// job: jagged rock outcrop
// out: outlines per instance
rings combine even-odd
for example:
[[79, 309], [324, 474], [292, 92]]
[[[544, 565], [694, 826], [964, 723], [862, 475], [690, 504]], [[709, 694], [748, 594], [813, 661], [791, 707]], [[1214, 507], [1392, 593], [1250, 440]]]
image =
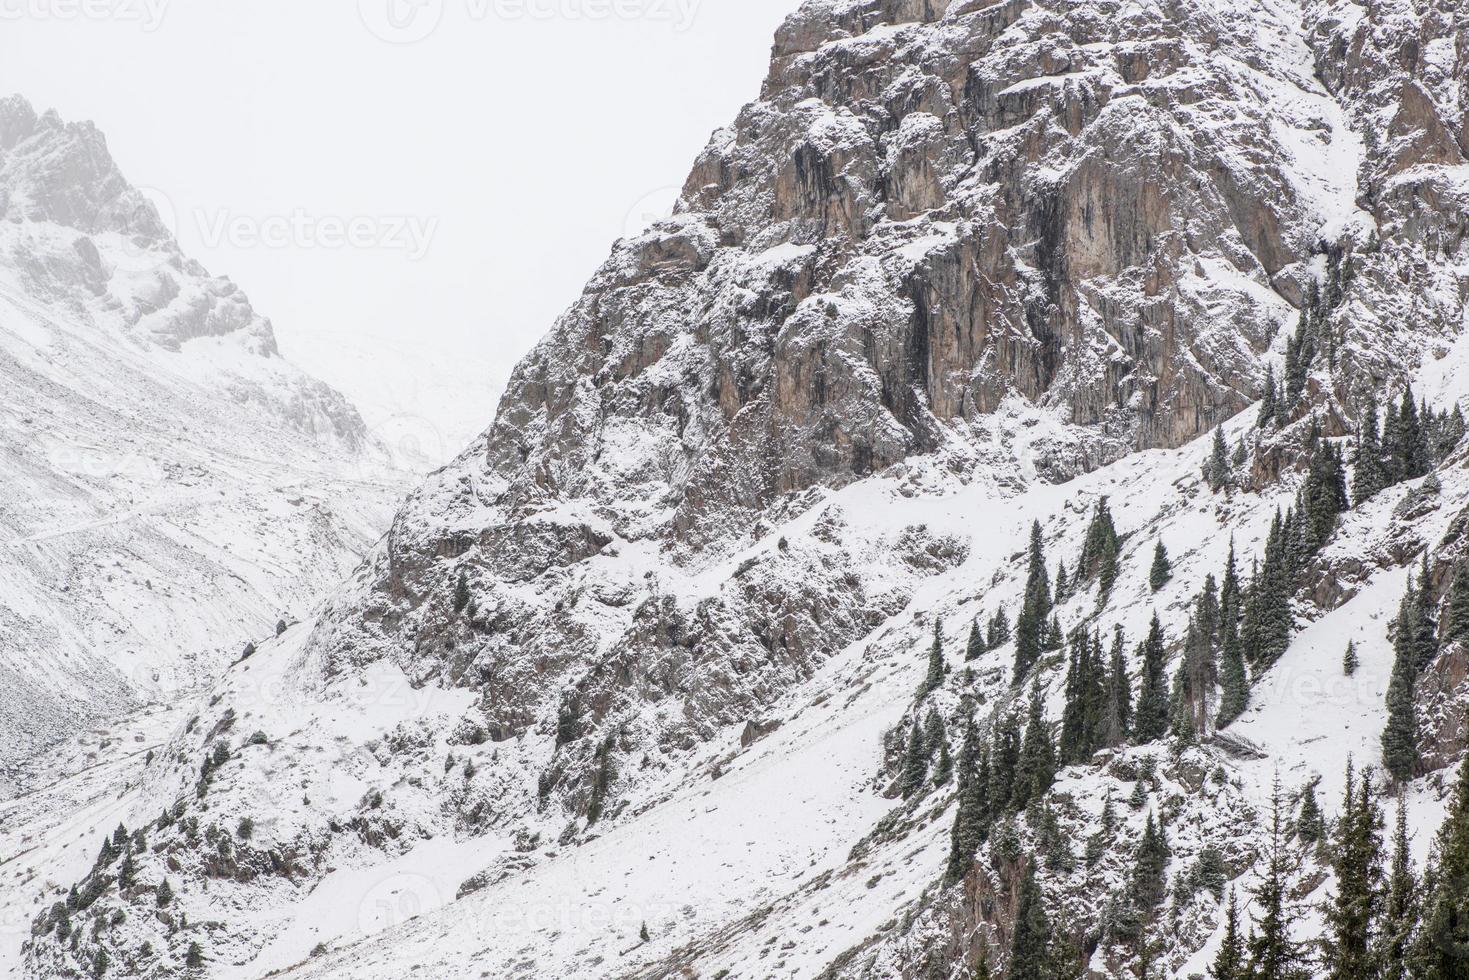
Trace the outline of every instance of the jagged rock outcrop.
[[[1258, 546], [1277, 506], [1289, 505], [1308, 440], [1349, 437], [1364, 407], [1451, 350], [1469, 293], [1462, 252], [1463, 22], [1423, 1], [1218, 4], [1209, 0], [810, 0], [780, 28], [761, 95], [699, 155], [674, 217], [620, 243], [567, 313], [516, 370], [490, 430], [408, 499], [383, 542], [311, 628], [261, 655], [311, 721], [269, 704], [256, 709], [283, 733], [266, 768], [298, 780], [308, 803], [271, 816], [271, 840], [320, 863], [314, 873], [402, 861], [449, 838], [482, 858], [481, 842], [534, 841], [512, 875], [460, 873], [449, 891], [489, 904], [501, 880], [550, 889], [559, 849], [609, 862], [600, 835], [666, 818], [659, 805], [724, 780], [738, 761], [820, 737], [810, 716], [851, 709], [853, 730], [887, 710], [891, 737], [916, 687], [903, 665], [934, 636], [956, 666], [956, 626], [1019, 599], [1025, 528], [1038, 516], [1076, 551], [1095, 500], [1111, 494], [1128, 514], [1127, 573], [1110, 600], [1073, 599], [1066, 624], [1146, 630], [1155, 600], [1177, 635], [1189, 596], [1162, 603], [1139, 570], [1138, 548], [1164, 533], [1195, 581], [1220, 571], [1229, 530]], [[760, 929], [783, 927], [781, 952], [812, 928], [821, 902], [863, 907], [862, 935], [819, 933], [821, 966], [840, 976], [915, 976], [931, 968], [928, 925], [955, 941], [941, 968], [974, 953], [974, 926], [1009, 927], [985, 899], [1012, 895], [1013, 881], [968, 883], [979, 908], [879, 888], [947, 847], [946, 788], [912, 806], [880, 855], [855, 854], [773, 898], [761, 885], [733, 919], [697, 922], [699, 940], [616, 966], [586, 948], [555, 954], [599, 977], [767, 955]], [[1284, 742], [1281, 697], [1248, 724], [1271, 751], [1240, 739], [1168, 766], [1139, 749], [1108, 772], [1076, 772], [1053, 834], [1078, 839], [1108, 792], [1147, 780], [1180, 830], [1179, 861], [1225, 840], [1233, 874], [1247, 867], [1260, 771]], [[1392, 514], [1408, 489], [1374, 504], [1378, 530], [1358, 526], [1328, 556], [1352, 581], [1318, 588], [1321, 615], [1353, 606], [1420, 529]], [[185, 859], [177, 870], [216, 919], [243, 923], [215, 942], [261, 971], [296, 965], [305, 949], [267, 946], [252, 890], [215, 885], [217, 868]], [[1278, 432], [1256, 437], [1243, 419], [1303, 312], [1324, 342]], [[1012, 702], [1007, 663], [992, 657], [950, 672], [934, 703], [953, 727], [973, 704]], [[1067, 871], [1062, 909], [1078, 930], [1096, 928], [1125, 857], [1113, 846], [1098, 868]], [[1228, 419], [1242, 455], [1236, 495], [1209, 496], [1186, 444]], [[149, 777], [149, 800], [187, 800], [211, 740], [190, 730]], [[1217, 897], [1182, 900], [1173, 968], [1197, 953], [1216, 923]], [[208, 793], [259, 805], [261, 773], [230, 762]], [[460, 969], [479, 955], [443, 950], [430, 924], [409, 928], [415, 955]], [[206, 724], [259, 683], [240, 672], [218, 688]], [[31, 946], [40, 973], [56, 972], [66, 957], [44, 933]], [[298, 968], [317, 977], [367, 967], [345, 955]], [[507, 971], [544, 969], [527, 944], [495, 961]], [[165, 971], [181, 942], [171, 936], [146, 968]], [[752, 718], [783, 723], [734, 748]], [[892, 783], [886, 771], [861, 783], [865, 801]], [[390, 975], [395, 954], [383, 941], [372, 968]], [[1041, 662], [1051, 688], [1064, 656]], [[1075, 477], [1086, 492], [1047, 488]]]

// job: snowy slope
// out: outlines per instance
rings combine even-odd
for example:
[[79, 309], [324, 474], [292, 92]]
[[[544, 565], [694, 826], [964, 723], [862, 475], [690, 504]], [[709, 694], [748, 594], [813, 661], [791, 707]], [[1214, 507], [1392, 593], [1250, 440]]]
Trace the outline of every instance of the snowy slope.
[[[1013, 643], [962, 663], [970, 622], [1020, 605], [1030, 522], [1039, 520], [1049, 559], [1074, 563], [1096, 502], [1106, 496], [1123, 537], [1121, 575], [1105, 603], [1093, 584], [1059, 606], [1060, 628], [1125, 629], [1134, 684], [1142, 668], [1131, 648], [1159, 615], [1172, 677], [1193, 598], [1235, 544], [1246, 577], [1277, 511], [1292, 503], [1315, 438], [1350, 453], [1369, 399], [1396, 399], [1410, 379], [1441, 411], [1469, 396], [1463, 330], [1469, 290], [1461, 88], [1464, 26], [1425, 2], [1009, 2], [810, 0], [780, 29], [763, 92], [698, 158], [675, 217], [623, 242], [513, 378], [490, 430], [408, 497], [385, 538], [317, 616], [229, 671], [145, 768], [125, 814], [138, 874], [119, 889], [116, 858], [78, 879], [90, 902], [74, 916], [42, 914], [23, 953], [26, 975], [53, 978], [109, 958], [139, 977], [172, 976], [193, 952], [210, 976], [963, 977], [987, 938], [1006, 949], [1020, 868], [1044, 843], [1030, 816], [1009, 817], [959, 884], [940, 887], [954, 812], [952, 783], [902, 802], [895, 787], [905, 734], [931, 709], [955, 745], [971, 710], [982, 726], [1027, 701], [1010, 679]], [[1438, 593], [1463, 553], [1469, 480], [1461, 444], [1434, 478], [1397, 485], [1349, 513], [1291, 586], [1298, 633], [1282, 660], [1259, 673], [1246, 715], [1199, 746], [1166, 739], [1106, 750], [1064, 773], [1033, 813], [1072, 854], [1098, 840], [1096, 859], [1048, 862], [1040, 874], [1052, 916], [1084, 940], [1103, 933], [1147, 816], [1167, 821], [1175, 879], [1212, 845], [1232, 882], [1247, 889], [1261, 850], [1261, 813], [1277, 774], [1291, 804], [1311, 780], [1331, 811], [1347, 760], [1377, 761], [1390, 621], [1409, 569], [1427, 550]], [[1170, 973], [1197, 968], [1216, 940], [1220, 905], [1208, 891], [1178, 892], [1156, 925]], [[1425, 774], [1409, 792], [1420, 857], [1442, 806], [1440, 769], [1463, 751], [1463, 730], [1425, 717]], [[1264, 379], [1283, 376], [1298, 319], [1321, 343], [1283, 420], [1255, 425]], [[1216, 424], [1239, 452], [1230, 490], [1209, 491], [1200, 475]], [[1060, 717], [1067, 658], [1052, 652], [1034, 670], [1050, 719]], [[1452, 707], [1464, 699], [1463, 651], [1448, 650], [1432, 668]], [[951, 672], [915, 705], [937, 621]], [[1100, 976], [1132, 976], [1130, 951], [1099, 943], [1091, 965]], [[1153, 594], [1148, 561], [1159, 539], [1174, 557], [1173, 581]], [[1301, 881], [1314, 900], [1331, 886], [1318, 857], [1301, 851]], [[1364, 666], [1347, 680], [1340, 657], [1355, 637]], [[1117, 828], [1100, 827], [1108, 795], [1123, 809]]]
[[8, 694], [0, 713], [0, 791], [27, 781], [10, 766], [61, 735], [146, 702], [172, 698], [207, 681], [250, 640], [270, 635], [277, 620], [306, 614], [328, 584], [344, 576], [379, 533], [404, 477], [381, 463], [356, 412], [341, 396], [278, 357], [269, 323], [254, 312], [240, 289], [182, 256], [150, 204], [121, 177], [95, 128], [35, 114], [19, 97], [0, 101], [0, 454], [0, 677]]

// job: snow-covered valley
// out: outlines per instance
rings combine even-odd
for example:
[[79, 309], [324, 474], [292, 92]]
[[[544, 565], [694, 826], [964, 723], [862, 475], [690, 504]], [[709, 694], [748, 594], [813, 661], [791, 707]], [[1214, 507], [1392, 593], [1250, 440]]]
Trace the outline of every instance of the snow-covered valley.
[[[397, 978], [904, 978], [1336, 978], [1461, 976], [1469, 943], [1469, 716], [1469, 70], [1469, 21], [1426, 1], [807, 0], [778, 31], [763, 90], [698, 156], [674, 215], [624, 240], [512, 377], [490, 426], [376, 523], [394, 484], [346, 402], [284, 367], [243, 298], [144, 235], [169, 261], [128, 272], [137, 231], [89, 190], [84, 247], [59, 219], [76, 175], [0, 125], [0, 173], [67, 173], [10, 198], [13, 269], [0, 271], [5, 350], [32, 394], [7, 425], [21, 492], [0, 518], [16, 528], [15, 623], [62, 622], [53, 653], [11, 658], [50, 746], [0, 806], [0, 882], [14, 902], [0, 962], [14, 976]], [[99, 476], [70, 463], [79, 444], [112, 461]]]

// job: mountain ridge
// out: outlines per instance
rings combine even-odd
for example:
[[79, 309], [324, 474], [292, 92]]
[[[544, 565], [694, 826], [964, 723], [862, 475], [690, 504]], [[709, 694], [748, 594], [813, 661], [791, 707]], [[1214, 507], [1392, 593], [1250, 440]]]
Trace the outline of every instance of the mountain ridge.
[[[1286, 649], [1250, 661], [1251, 709], [1199, 744], [1166, 729], [1061, 767], [1032, 817], [1006, 812], [958, 880], [945, 882], [961, 778], [904, 794], [905, 767], [934, 719], [952, 766], [969, 719], [986, 734], [1033, 710], [1048, 742], [1067, 700], [1067, 634], [1124, 628], [1123, 673], [1166, 702], [1188, 689], [1189, 627], [1200, 591], [1234, 544], [1251, 592], [1275, 587], [1246, 570], [1278, 559], [1285, 512], [1317, 505], [1322, 468], [1357, 447], [1369, 413], [1429, 384], [1441, 414], [1463, 399], [1465, 297], [1463, 22], [1416, 0], [1247, 4], [810, 0], [780, 28], [762, 94], [698, 157], [674, 217], [618, 244], [582, 295], [516, 370], [490, 430], [410, 496], [380, 546], [302, 634], [260, 648], [143, 774], [129, 822], [147, 830], [136, 883], [117, 891], [106, 859], [82, 882], [129, 923], [94, 943], [145, 976], [173, 969], [196, 943], [220, 976], [396, 976], [415, 966], [447, 975], [963, 977], [987, 948], [1008, 964], [1028, 872], [1101, 976], [1128, 976], [1137, 964], [1126, 908], [1130, 836], [1165, 822], [1176, 876], [1204, 862], [1242, 893], [1256, 886], [1272, 775], [1283, 768], [1291, 799], [1379, 752], [1394, 653], [1386, 625], [1423, 553], [1437, 602], [1462, 554], [1463, 448], [1338, 514], [1285, 581]], [[1028, 529], [1072, 571], [1104, 499], [1117, 517], [1110, 591], [1091, 568], [1055, 608], [1057, 643], [1012, 678], [1019, 638], [999, 638], [968, 659], [970, 624], [1025, 608]], [[1200, 973], [1221, 944], [1222, 893], [1184, 887], [1144, 918], [1141, 935], [1167, 932], [1167, 969]], [[1447, 767], [1464, 743], [1447, 710], [1465, 697], [1452, 644], [1422, 691], [1424, 761]], [[38, 918], [26, 969], [47, 978], [88, 961], [58, 941], [56, 911]], [[1445, 794], [1424, 771], [1406, 793], [1421, 848], [1446, 810]], [[1149, 582], [1148, 551], [1162, 540], [1173, 557], [1173, 585]], [[1142, 799], [1103, 836], [1103, 807], [1126, 790]], [[166, 879], [177, 908], [136, 924]], [[302, 799], [278, 807], [267, 790], [288, 772]], [[1302, 854], [1314, 893], [1332, 878], [1325, 861]], [[1228, 479], [1204, 476], [1218, 428]], [[1346, 641], [1361, 648], [1361, 674], [1341, 680]], [[1138, 649], [1157, 613], [1157, 664]], [[1096, 836], [1102, 852], [1088, 864], [1069, 847]], [[952, 669], [925, 678], [934, 647]], [[522, 901], [551, 920], [515, 916]]]

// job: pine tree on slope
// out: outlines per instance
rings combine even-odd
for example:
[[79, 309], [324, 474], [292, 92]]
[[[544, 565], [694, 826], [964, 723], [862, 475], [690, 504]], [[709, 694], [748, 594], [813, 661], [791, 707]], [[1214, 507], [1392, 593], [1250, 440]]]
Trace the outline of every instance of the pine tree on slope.
[[1011, 635], [1011, 629], [1004, 608], [999, 608], [995, 613], [987, 626], [986, 639], [986, 647], [992, 651], [1010, 641]]
[[1155, 612], [1151, 622], [1149, 634], [1142, 648], [1143, 670], [1135, 713], [1134, 728], [1135, 741], [1141, 744], [1161, 738], [1167, 733], [1169, 725], [1169, 697], [1168, 684], [1165, 674], [1165, 644], [1160, 620]]
[[1277, 421], [1280, 409], [1279, 402], [1279, 394], [1273, 364], [1267, 364], [1266, 375], [1264, 383], [1260, 409], [1257, 417], [1256, 426], [1262, 429]]
[[1149, 577], [1149, 583], [1152, 591], [1157, 593], [1172, 577], [1172, 569], [1165, 545], [1160, 539], [1156, 544]]
[[1130, 898], [1136, 908], [1146, 916], [1161, 905], [1166, 895], [1166, 873], [1169, 857], [1166, 841], [1159, 831], [1151, 811], [1147, 817], [1143, 834], [1135, 854], [1130, 889]]
[[1013, 683], [1020, 684], [1041, 655], [1052, 604], [1039, 521], [1035, 521], [1031, 531], [1028, 575], [1021, 610], [1015, 627], [1016, 649]]
[[1249, 975], [1253, 980], [1307, 980], [1311, 975], [1303, 948], [1291, 936], [1296, 916], [1288, 903], [1291, 867], [1278, 778], [1272, 794], [1270, 841], [1266, 856], [1266, 865], [1260, 885], [1252, 892], [1259, 910], [1255, 928], [1247, 944], [1250, 956]]
[[1122, 744], [1129, 736], [1132, 724], [1132, 693], [1125, 660], [1125, 637], [1121, 626], [1117, 626], [1114, 633], [1105, 691], [1103, 733], [1104, 744], [1109, 747]]
[[980, 658], [986, 651], [984, 636], [980, 628], [979, 620], [976, 618], [972, 624], [966, 647], [965, 661], [971, 662]]
[[990, 755], [990, 774], [989, 805], [992, 813], [999, 814], [1015, 808], [1016, 785], [1022, 739], [1019, 716], [1013, 713], [1007, 713], [995, 721], [992, 734], [992, 749]]
[[918, 793], [923, 789], [928, 773], [928, 754], [921, 726], [915, 718], [911, 725], [910, 734], [905, 753], [900, 786], [901, 795], [906, 799]]
[[1354, 463], [1353, 499], [1359, 507], [1389, 485], [1389, 474], [1384, 465], [1376, 404], [1369, 406], [1366, 417], [1360, 424]]
[[1057, 980], [1052, 970], [1051, 948], [1052, 928], [1032, 862], [1027, 862], [1020, 884], [1015, 922], [1013, 932], [1008, 980]]
[[1217, 492], [1228, 486], [1231, 476], [1228, 449], [1224, 439], [1223, 427], [1215, 427], [1210, 457], [1204, 468], [1204, 479], [1212, 491]]
[[1335, 875], [1335, 892], [1325, 911], [1328, 931], [1324, 941], [1325, 959], [1331, 980], [1358, 980], [1372, 976], [1374, 968], [1373, 943], [1382, 902], [1381, 835], [1382, 821], [1380, 809], [1373, 798], [1370, 777], [1366, 774], [1357, 782], [1349, 762], [1347, 771], [1342, 813], [1337, 822], [1332, 856]]
[[959, 759], [958, 790], [958, 804], [951, 839], [951, 850], [946, 876], [948, 883], [958, 882], [972, 866], [974, 856], [987, 834], [986, 822], [988, 806], [989, 774], [977, 730], [972, 721], [968, 724]]
[[947, 664], [943, 653], [942, 632], [942, 620], [935, 620], [933, 640], [930, 649], [927, 673], [918, 693], [920, 699], [942, 686], [948, 671]]
[[1378, 977], [1382, 980], [1408, 980], [1408, 960], [1414, 934], [1418, 928], [1419, 912], [1418, 882], [1412, 868], [1407, 823], [1406, 807], [1400, 796], [1398, 805], [1393, 855], [1389, 872], [1382, 923], [1374, 958]]
[[1046, 720], [1042, 695], [1038, 683], [1033, 686], [1030, 698], [1027, 724], [1016, 773], [1015, 808], [1022, 809], [1032, 801], [1041, 799], [1054, 782], [1056, 771], [1055, 749], [1052, 743], [1049, 724]]
[[1247, 980], [1244, 945], [1239, 930], [1239, 913], [1235, 893], [1231, 889], [1226, 912], [1224, 936], [1209, 973], [1210, 980]]
[[1461, 560], [1456, 563], [1443, 617], [1442, 640], [1445, 645], [1454, 644], [1469, 645], [1469, 561]]
[[1316, 780], [1311, 780], [1303, 791], [1301, 805], [1297, 821], [1297, 837], [1305, 844], [1315, 844], [1321, 841], [1325, 832], [1325, 821], [1315, 794]]
[[1395, 468], [1400, 475], [1398, 479], [1411, 480], [1426, 475], [1431, 467], [1431, 457], [1418, 409], [1414, 402], [1412, 390], [1410, 385], [1405, 390], [1398, 412], [1397, 442], [1386, 447], [1395, 459]]
[[1422, 923], [1413, 953], [1413, 975], [1422, 980], [1462, 980], [1469, 975], [1469, 753], [1461, 763], [1453, 798], [1436, 842], [1435, 855], [1425, 879], [1431, 883], [1423, 907]]

